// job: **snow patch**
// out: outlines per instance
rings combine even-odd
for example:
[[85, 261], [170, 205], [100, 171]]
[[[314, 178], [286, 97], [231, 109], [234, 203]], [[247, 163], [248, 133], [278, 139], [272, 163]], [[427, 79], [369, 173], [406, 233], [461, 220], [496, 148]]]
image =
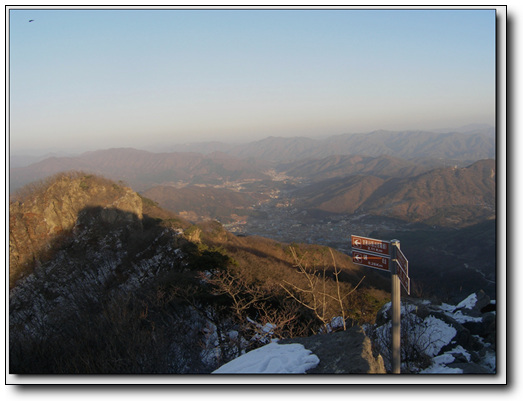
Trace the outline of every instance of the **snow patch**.
[[275, 342], [272, 342], [262, 347], [247, 353], [225, 364], [213, 372], [213, 374], [304, 374], [308, 370], [317, 366], [319, 362], [319, 358], [309, 350], [300, 344], [289, 344], [281, 345]]
[[462, 301], [456, 306], [456, 309], [460, 309], [464, 308], [469, 309], [473, 309], [476, 304], [477, 300], [477, 298], [476, 293], [472, 293], [472, 294]]
[[480, 322], [482, 321], [482, 317], [475, 317], [463, 314], [461, 310], [459, 310], [453, 313], [448, 312], [444, 312], [447, 316], [451, 317], [459, 323], [474, 322]]
[[[430, 356], [434, 356], [438, 354], [442, 347], [450, 343], [450, 342], [455, 336], [457, 332], [455, 328], [440, 320], [431, 315], [424, 319], [424, 327], [415, 326], [413, 331], [420, 331], [418, 339], [422, 344], [426, 344], [425, 353]], [[428, 330], [424, 330], [425, 326]]]

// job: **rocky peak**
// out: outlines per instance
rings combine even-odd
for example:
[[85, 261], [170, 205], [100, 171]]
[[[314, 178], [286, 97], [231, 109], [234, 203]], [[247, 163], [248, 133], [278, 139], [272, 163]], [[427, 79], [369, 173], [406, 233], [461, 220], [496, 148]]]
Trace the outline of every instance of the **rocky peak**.
[[62, 237], [73, 230], [78, 223], [80, 214], [89, 208], [101, 208], [100, 216], [102, 220], [108, 223], [120, 222], [124, 224], [130, 223], [139, 228], [143, 217], [142, 202], [140, 196], [129, 188], [98, 176], [76, 172], [56, 176], [43, 183], [31, 185], [14, 195], [14, 199], [10, 203], [9, 214], [10, 232], [10, 286], [12, 287], [17, 280], [29, 273], [52, 252], [52, 244], [58, 237]]

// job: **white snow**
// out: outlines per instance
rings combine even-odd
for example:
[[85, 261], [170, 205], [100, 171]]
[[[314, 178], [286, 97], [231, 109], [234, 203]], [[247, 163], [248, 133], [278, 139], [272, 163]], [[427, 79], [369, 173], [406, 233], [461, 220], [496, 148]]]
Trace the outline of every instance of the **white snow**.
[[343, 317], [339, 316], [335, 316], [331, 321], [330, 325], [331, 329], [336, 329], [344, 327], [344, 322]]
[[253, 336], [251, 340], [254, 340], [265, 344], [271, 341], [272, 336], [277, 326], [271, 323], [267, 323], [263, 325], [247, 317], [247, 321], [256, 327], [258, 332]]
[[[401, 315], [406, 315], [406, 314], [416, 310], [418, 306], [411, 304], [403, 304], [402, 302], [400, 311]], [[382, 311], [385, 313], [389, 313], [390, 308], [391, 309], [392, 304], [393, 303], [389, 302], [382, 307]]]
[[[453, 327], [429, 314], [424, 320], [413, 317], [413, 320], [408, 329], [408, 343], [415, 345], [427, 355], [431, 357], [437, 356], [442, 347], [450, 343], [457, 333]], [[390, 341], [391, 325], [391, 321], [388, 321], [387, 323], [377, 328], [378, 338], [382, 344], [386, 344]]]
[[458, 322], [460, 323], [471, 322], [480, 322], [482, 321], [482, 317], [475, 317], [463, 314], [461, 310], [457, 311], [453, 313], [449, 312], [444, 312], [445, 314], [454, 319]]
[[281, 345], [276, 342], [273, 342], [264, 346], [249, 352], [225, 364], [213, 372], [213, 374], [303, 374], [308, 370], [317, 366], [319, 362], [319, 358], [300, 344], [289, 344]]
[[413, 335], [418, 337], [417, 341], [418, 341], [425, 346], [425, 353], [430, 356], [434, 356], [438, 354], [442, 347], [448, 344], [453, 339], [456, 334], [456, 329], [431, 315], [425, 318], [422, 326], [416, 326], [412, 328], [412, 331], [419, 331]]
[[339, 316], [337, 316], [332, 318], [330, 323], [326, 324], [325, 327], [320, 328], [319, 333], [321, 334], [330, 333], [334, 330], [339, 329], [344, 327], [344, 322], [343, 317]]
[[471, 309], [475, 306], [477, 301], [477, 297], [475, 293], [473, 293], [466, 298], [457, 305], [456, 306], [443, 303], [439, 306], [439, 309], [448, 316], [460, 323], [473, 322], [481, 322], [483, 317], [475, 317], [467, 315], [463, 313], [462, 309]]
[[422, 374], [462, 374], [463, 370], [459, 368], [451, 368], [445, 365], [452, 363], [455, 359], [453, 354], [463, 354], [469, 363], [471, 360], [471, 355], [461, 346], [459, 345], [452, 350], [437, 356], [432, 359], [432, 365], [428, 368], [420, 372]]
[[456, 309], [466, 308], [467, 309], [471, 309], [475, 306], [477, 301], [477, 297], [475, 293], [472, 293], [472, 294], [462, 301], [456, 306]]
[[438, 308], [444, 312], [454, 312], [456, 310], [456, 306], [455, 305], [451, 305], [446, 303], [442, 303]]
[[[278, 344], [277, 340], [272, 340], [272, 342], [260, 348], [244, 354], [215, 370], [212, 374], [303, 374], [318, 365], [319, 358], [300, 344], [290, 344], [284, 345]], [[453, 340], [457, 333], [455, 328], [430, 314], [423, 319], [416, 316], [411, 316], [411, 325], [408, 330], [409, 341], [418, 345], [426, 355], [432, 358], [432, 364], [427, 368], [418, 372], [422, 374], [463, 374], [463, 370], [459, 368], [451, 368], [446, 365], [453, 363], [458, 355], [462, 355], [467, 361], [471, 363], [471, 356], [467, 350], [460, 345], [455, 345], [453, 349], [440, 355], [441, 349], [448, 344], [457, 344]], [[437, 308], [459, 322], [474, 321], [481, 321], [481, 319], [463, 314], [463, 309], [472, 309], [477, 301], [476, 294], [472, 294], [457, 305], [442, 304]], [[493, 373], [496, 369], [496, 357], [495, 352], [487, 352], [482, 359], [480, 364]], [[386, 337], [390, 336], [391, 321], [377, 328], [378, 340], [386, 344]], [[402, 309], [402, 319], [416, 310], [416, 305], [403, 304]], [[265, 333], [271, 333], [275, 326], [270, 324], [258, 327], [262, 338]], [[336, 327], [342, 322], [342, 318], [333, 318], [331, 324]], [[390, 309], [391, 304], [384, 305], [384, 310]], [[228, 333], [232, 337], [233, 333]]]
[[467, 360], [467, 362], [471, 362], [471, 356], [469, 352], [464, 348], [460, 345], [459, 345], [450, 351], [447, 352], [450, 354], [460, 354], [464, 355]]

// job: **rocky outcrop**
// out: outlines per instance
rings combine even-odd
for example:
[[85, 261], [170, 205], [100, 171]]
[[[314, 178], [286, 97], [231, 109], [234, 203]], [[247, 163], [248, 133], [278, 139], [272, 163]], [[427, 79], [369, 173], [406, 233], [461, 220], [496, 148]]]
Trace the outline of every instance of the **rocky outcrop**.
[[101, 177], [79, 173], [71, 173], [58, 176], [39, 186], [35, 185], [32, 190], [12, 201], [9, 206], [10, 284], [11, 288], [17, 280], [33, 269], [52, 252], [53, 243], [68, 235], [78, 222], [79, 216], [85, 210], [96, 207], [102, 209], [101, 216], [103, 221], [113, 224], [118, 220], [122, 223], [140, 226], [143, 215], [141, 198], [132, 190]]
[[344, 331], [337, 332], [326, 334], [321, 334], [309, 337], [280, 340], [278, 344], [284, 344], [299, 343], [319, 357], [320, 362], [316, 367], [307, 371], [307, 374], [385, 374], [386, 372], [383, 359], [380, 355], [374, 356], [371, 345], [370, 339], [366, 336], [361, 327], [356, 326]]
[[[401, 311], [402, 373], [425, 373], [492, 374], [496, 373], [496, 319], [495, 302], [488, 297], [481, 289], [454, 305], [444, 303], [438, 304], [422, 299], [403, 299]], [[389, 360], [391, 315], [390, 302], [378, 313], [375, 325], [367, 330], [378, 351], [384, 356], [386, 366], [391, 365]]]

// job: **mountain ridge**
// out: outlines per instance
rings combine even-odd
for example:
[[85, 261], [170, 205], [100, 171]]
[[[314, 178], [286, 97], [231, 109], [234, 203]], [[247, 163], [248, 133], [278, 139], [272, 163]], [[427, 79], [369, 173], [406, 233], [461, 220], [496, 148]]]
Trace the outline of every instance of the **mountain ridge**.
[[396, 177], [384, 179], [373, 176], [354, 176], [321, 181], [297, 190], [293, 194], [297, 199], [298, 205], [305, 208], [340, 214], [366, 213], [378, 216], [385, 216], [413, 222], [446, 226], [453, 225], [461, 226], [476, 223], [482, 220], [495, 218], [495, 196], [496, 184], [495, 161], [491, 159], [478, 161], [464, 168], [451, 167], [434, 169], [411, 177], [402, 178]]
[[[209, 145], [204, 143], [200, 144], [203, 153], [194, 151], [197, 147], [184, 147], [192, 152], [162, 152], [158, 153], [130, 148], [117, 148], [87, 152], [75, 157], [55, 157], [43, 160], [28, 166], [10, 168], [10, 188], [14, 189], [32, 181], [60, 172], [74, 169], [88, 171], [115, 179], [130, 180], [137, 190], [144, 190], [144, 180], [152, 180], [159, 184], [165, 181], [187, 180], [192, 177], [194, 168], [207, 169], [209, 182], [216, 179], [211, 166], [204, 167], [200, 164], [213, 160], [223, 167], [226, 155], [238, 165], [229, 172], [233, 175], [240, 169], [249, 176], [260, 178], [264, 169], [273, 168], [276, 163], [286, 163], [303, 159], [317, 159], [340, 155], [361, 155], [367, 157], [379, 157], [390, 156], [406, 160], [423, 158], [458, 161], [457, 165], [487, 158], [494, 158], [496, 153], [495, 139], [488, 129], [473, 132], [459, 132], [441, 133], [422, 131], [376, 131], [365, 134], [346, 134], [329, 137], [325, 139], [269, 137], [255, 142], [231, 146], [220, 146], [215, 141]], [[140, 174], [132, 169], [138, 167], [143, 170], [149, 170], [148, 174]]]
[[189, 181], [195, 177], [204, 182], [219, 182], [224, 179], [233, 179], [237, 177], [256, 178], [268, 178], [260, 171], [265, 169], [266, 164], [246, 161], [221, 153], [214, 153], [207, 155], [196, 153], [156, 153], [130, 148], [115, 148], [103, 150], [86, 152], [77, 157], [55, 158], [47, 159], [26, 167], [10, 169], [10, 185], [13, 190], [33, 181], [65, 171], [74, 170], [86, 171], [105, 176], [111, 179], [124, 181], [132, 185], [135, 190], [143, 190], [152, 186], [167, 182]]

